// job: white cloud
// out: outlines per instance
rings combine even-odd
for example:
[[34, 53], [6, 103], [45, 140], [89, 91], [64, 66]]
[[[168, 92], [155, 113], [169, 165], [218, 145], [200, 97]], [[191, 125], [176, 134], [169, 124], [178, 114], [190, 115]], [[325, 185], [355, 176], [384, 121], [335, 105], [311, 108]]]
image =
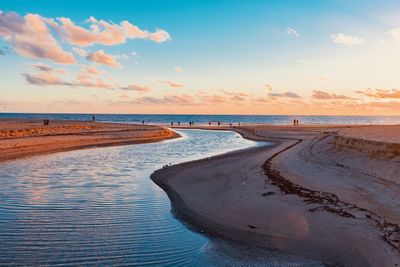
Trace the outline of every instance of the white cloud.
[[87, 57], [88, 54], [87, 51], [81, 48], [77, 48], [75, 46], [72, 50], [78, 55], [82, 57]]
[[267, 90], [272, 91], [273, 89], [272, 85], [267, 83], [265, 83], [264, 86]]
[[320, 80], [328, 82], [333, 82], [335, 81], [325, 76], [317, 75], [316, 77]]
[[286, 29], [286, 33], [289, 35], [292, 35], [298, 37], [300, 34], [294, 29], [289, 27]]
[[388, 32], [395, 41], [400, 41], [400, 28], [397, 28], [393, 29]]
[[347, 35], [340, 33], [336, 34], [332, 34], [331, 37], [334, 43], [350, 46], [354, 46], [363, 44], [364, 43], [365, 43], [364, 39], [361, 38], [356, 36]]

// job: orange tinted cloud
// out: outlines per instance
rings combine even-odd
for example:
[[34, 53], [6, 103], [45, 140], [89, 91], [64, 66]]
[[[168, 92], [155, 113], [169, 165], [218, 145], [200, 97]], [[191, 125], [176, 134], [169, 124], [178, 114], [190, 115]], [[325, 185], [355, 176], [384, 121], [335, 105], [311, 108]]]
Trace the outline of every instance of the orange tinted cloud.
[[[57, 19], [49, 18], [45, 18], [36, 14], [28, 14], [23, 17], [14, 12], [6, 12], [0, 11], [0, 37], [10, 44], [13, 49], [18, 55], [31, 58], [47, 59], [62, 64], [73, 64], [77, 61], [71, 52], [64, 51], [52, 34], [52, 29], [68, 43], [79, 46], [90, 46], [95, 44], [112, 45], [116, 45], [124, 43], [129, 39], [147, 39], [159, 43], [167, 41], [170, 37], [169, 33], [161, 29], [156, 29], [153, 33], [143, 30], [127, 21], [124, 21], [119, 24], [110, 23], [103, 20], [97, 20], [92, 17], [87, 21], [88, 27], [77, 26], [71, 19], [62, 17]], [[79, 55], [84, 57], [88, 55], [84, 49], [73, 48], [74, 52]], [[117, 66], [114, 61], [106, 61], [108, 65]]]
[[362, 94], [369, 97], [380, 99], [400, 99], [400, 90], [398, 89], [368, 89], [364, 91], [358, 90], [360, 91], [356, 91], [356, 93]]
[[133, 103], [143, 105], [177, 105], [192, 106], [199, 105], [192, 96], [182, 94], [178, 95], [166, 95], [162, 97], [159, 98], [155, 97], [142, 97], [137, 99], [133, 101]]
[[182, 67], [176, 67], [175, 66], [174, 71], [178, 73], [182, 73], [184, 71]]
[[159, 82], [167, 85], [172, 88], [182, 88], [183, 86], [183, 84], [178, 83], [168, 80], [159, 80]]
[[110, 84], [99, 77], [90, 73], [86, 68], [85, 71], [83, 71], [77, 74], [73, 83], [73, 86], [80, 87], [80, 86], [84, 87], [101, 88], [112, 88], [113, 86], [114, 85]]
[[118, 62], [115, 56], [110, 55], [105, 53], [104, 50], [99, 50], [89, 54], [87, 57], [87, 59], [97, 63], [107, 65], [113, 67], [121, 67], [121, 66]]
[[49, 22], [65, 40], [74, 45], [81, 46], [90, 46], [95, 44], [114, 45], [125, 43], [129, 39], [147, 39], [159, 43], [163, 42], [171, 38], [170, 37], [169, 33], [161, 29], [157, 29], [153, 32], [150, 32], [143, 30], [127, 21], [123, 21], [119, 24], [110, 23], [103, 20], [98, 20], [91, 16], [86, 22], [90, 24], [89, 29], [76, 25], [70, 18], [58, 18], [57, 21], [53, 19], [49, 20]]
[[312, 97], [316, 99], [324, 100], [341, 99], [353, 99], [353, 98], [343, 95], [333, 94], [335, 93], [330, 93], [318, 90], [314, 90], [313, 93]]
[[247, 100], [247, 96], [248, 98], [250, 95], [246, 93], [240, 92], [231, 92], [223, 90], [220, 90], [223, 94], [229, 96], [229, 97], [226, 102], [241, 102]]
[[27, 82], [31, 84], [42, 86], [53, 85], [63, 85], [72, 86], [72, 84], [62, 80], [61, 78], [57, 77], [55, 73], [53, 72], [41, 72], [37, 74], [35, 74], [23, 73], [22, 76], [24, 76]]
[[46, 19], [36, 14], [27, 14], [26, 16], [22, 17], [16, 13], [12, 12], [4, 12], [0, 11], [0, 36], [4, 38], [12, 47], [17, 54], [24, 57], [46, 59], [51, 60], [57, 63], [66, 64], [71, 64], [76, 63], [74, 56], [70, 53], [63, 50], [54, 38], [46, 24]]
[[152, 89], [148, 86], [144, 85], [133, 84], [131, 84], [126, 87], [121, 87], [121, 89], [125, 90], [129, 90], [136, 91], [140, 93], [144, 93], [152, 91], [150, 90]]
[[40, 64], [31, 64], [31, 66], [35, 68], [40, 72], [34, 73], [23, 73], [22, 75], [29, 84], [41, 86], [45, 86], [56, 85], [74, 87], [80, 87], [103, 88], [112, 88], [113, 85], [105, 81], [99, 77], [94, 73], [94, 69], [90, 67], [86, 67], [80, 72], [75, 76], [75, 80], [71, 81], [66, 81], [61, 78], [58, 74], [64, 74], [66, 70], [54, 69], [46, 65]]
[[199, 97], [204, 104], [222, 104], [227, 102], [227, 98], [220, 95], [200, 95]]
[[87, 66], [83, 69], [88, 73], [94, 75], [99, 75], [101, 73], [100, 70], [99, 70], [94, 66]]

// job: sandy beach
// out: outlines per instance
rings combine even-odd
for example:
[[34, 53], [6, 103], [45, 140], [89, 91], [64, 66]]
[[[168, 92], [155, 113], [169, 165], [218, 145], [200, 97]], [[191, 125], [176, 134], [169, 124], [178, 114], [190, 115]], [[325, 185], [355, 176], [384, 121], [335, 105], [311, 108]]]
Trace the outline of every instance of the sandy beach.
[[[400, 266], [400, 201], [398, 197], [400, 190], [398, 175], [400, 171], [400, 126], [303, 125], [299, 126], [252, 125], [239, 127], [219, 126], [196, 126], [196, 129], [230, 130], [238, 132], [245, 138], [257, 141], [267, 141], [268, 145], [235, 152], [164, 168], [153, 173], [152, 180], [166, 191], [172, 202], [174, 214], [191, 227], [207, 234], [262, 249], [270, 249], [323, 262], [329, 266]], [[43, 125], [43, 120], [0, 120], [0, 161], [10, 160], [36, 155], [99, 146], [107, 146], [155, 142], [180, 136], [165, 126], [104, 123], [76, 121], [51, 121], [49, 125]]]
[[179, 135], [165, 127], [159, 126], [110, 123], [105, 123], [78, 121], [63, 121], [51, 120], [49, 125], [44, 125], [43, 120], [0, 119], [0, 161], [15, 159], [30, 156], [86, 148], [102, 146], [123, 145], [142, 143], [155, 142], [178, 137]]
[[231, 240], [243, 242], [247, 245], [267, 248], [319, 260], [329, 265], [350, 266], [397, 266], [400, 262], [400, 243], [399, 226], [400, 202], [398, 198], [400, 187], [398, 176], [400, 172], [399, 155], [400, 126], [296, 126], [278, 126], [257, 125], [244, 127], [220, 127], [219, 129], [233, 130], [250, 139], [270, 141], [272, 145], [228, 154], [173, 166], [156, 171], [152, 176], [153, 180], [167, 192], [172, 201], [175, 214], [196, 229]]

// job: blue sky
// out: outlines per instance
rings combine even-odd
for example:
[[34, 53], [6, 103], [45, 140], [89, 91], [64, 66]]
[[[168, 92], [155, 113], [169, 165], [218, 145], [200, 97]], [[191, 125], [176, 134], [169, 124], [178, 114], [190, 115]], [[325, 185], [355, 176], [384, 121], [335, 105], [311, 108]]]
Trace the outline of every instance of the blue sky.
[[[39, 15], [61, 49], [77, 58], [75, 63], [61, 64], [51, 59], [30, 52], [17, 50], [15, 40], [26, 38], [14, 33], [0, 34], [3, 54], [0, 58], [0, 70], [3, 74], [2, 84], [0, 88], [0, 102], [6, 111], [45, 112], [92, 112], [96, 110], [109, 113], [235, 113], [258, 114], [400, 114], [397, 95], [400, 81], [395, 69], [399, 67], [399, 35], [396, 30], [400, 27], [400, 3], [396, 1], [327, 1], [320, 0], [278, 1], [81, 1], [15, 0], [0, 4], [2, 15], [13, 12], [22, 18], [29, 14]], [[90, 30], [91, 23], [86, 21], [92, 16], [116, 26], [125, 21], [151, 33], [160, 29], [168, 33], [169, 38], [155, 41], [147, 38], [131, 38], [117, 44], [109, 45], [97, 42], [81, 46], [62, 35], [47, 21], [52, 19], [61, 25], [57, 18], [68, 18], [77, 26]], [[89, 86], [74, 81], [86, 66], [93, 66], [101, 72], [98, 77], [90, 76], [93, 80], [103, 79], [104, 86]], [[121, 68], [97, 61], [91, 55], [100, 50], [116, 59]], [[52, 68], [51, 75], [38, 69], [39, 64]], [[85, 50], [85, 56], [76, 55], [75, 49]], [[40, 76], [40, 83], [33, 79], [29, 80], [28, 75], [32, 78]], [[43, 77], [48, 79], [44, 84]]]

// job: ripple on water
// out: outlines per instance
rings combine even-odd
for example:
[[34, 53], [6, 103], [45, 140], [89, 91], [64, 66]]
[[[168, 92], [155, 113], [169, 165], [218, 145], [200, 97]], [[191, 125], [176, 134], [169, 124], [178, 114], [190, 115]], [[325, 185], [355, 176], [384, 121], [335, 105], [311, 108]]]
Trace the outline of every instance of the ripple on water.
[[214, 253], [213, 249], [207, 249], [210, 245], [206, 238], [189, 230], [173, 217], [170, 211], [170, 203], [165, 193], [148, 178], [152, 172], [166, 164], [183, 162], [255, 145], [254, 142], [238, 138], [236, 133], [229, 132], [182, 130], [183, 138], [152, 144], [102, 148], [75, 151], [31, 158], [1, 164], [0, 211], [0, 265], [119, 265], [162, 266], [211, 265], [237, 265], [241, 262]]

